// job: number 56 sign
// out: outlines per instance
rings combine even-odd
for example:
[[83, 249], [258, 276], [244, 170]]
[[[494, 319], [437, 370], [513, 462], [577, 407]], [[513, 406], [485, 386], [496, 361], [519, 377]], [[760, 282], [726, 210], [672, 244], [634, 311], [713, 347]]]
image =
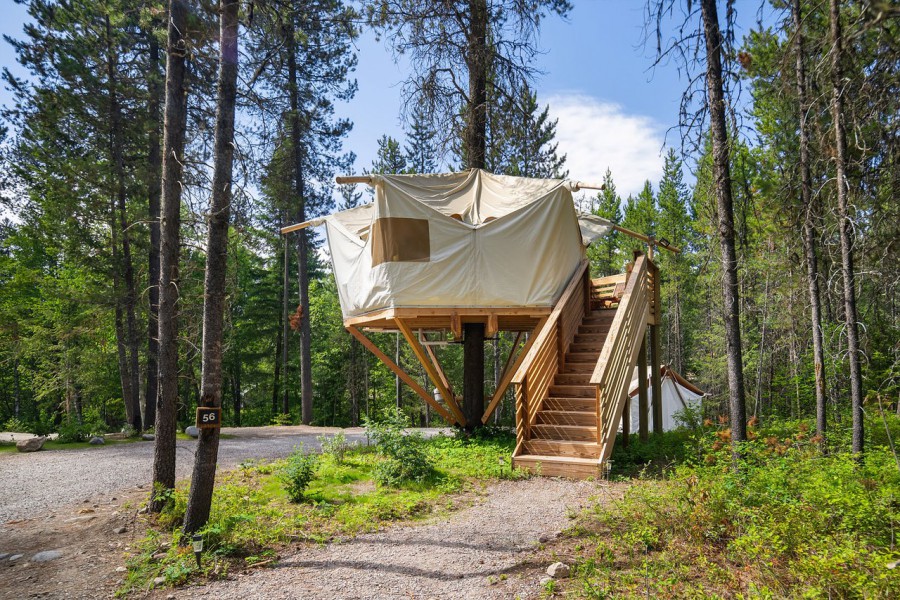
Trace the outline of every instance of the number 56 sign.
[[196, 426], [200, 429], [206, 429], [221, 428], [221, 408], [217, 407], [198, 407], [196, 413]]

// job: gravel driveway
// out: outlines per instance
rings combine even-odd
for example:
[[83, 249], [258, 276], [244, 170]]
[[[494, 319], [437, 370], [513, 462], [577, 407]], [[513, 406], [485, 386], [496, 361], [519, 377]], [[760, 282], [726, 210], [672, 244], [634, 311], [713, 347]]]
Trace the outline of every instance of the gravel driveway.
[[[35, 517], [49, 510], [131, 487], [150, 484], [154, 447], [154, 442], [136, 442], [103, 446], [82, 450], [59, 450], [30, 453], [0, 453], [0, 528], [5, 521]], [[220, 468], [232, 468], [244, 461], [252, 459], [274, 459], [286, 456], [301, 442], [308, 449], [319, 448], [318, 436], [344, 431], [349, 441], [367, 443], [363, 428], [344, 429], [301, 426], [273, 426], [250, 428], [223, 428], [222, 432], [232, 437], [220, 441], [218, 464]], [[178, 479], [189, 477], [193, 466], [196, 441], [178, 440], [176, 454], [176, 471]], [[421, 430], [425, 435], [434, 435], [439, 429]]]
[[[382, 532], [358, 536], [350, 541], [305, 549], [278, 562], [274, 567], [196, 588], [183, 588], [174, 592], [174, 598], [207, 598], [244, 600], [311, 599], [430, 599], [445, 598], [475, 600], [502, 598], [535, 598], [542, 592], [539, 581], [548, 563], [535, 563], [532, 551], [538, 542], [552, 539], [570, 523], [568, 512], [620, 496], [622, 485], [534, 477], [524, 481], [501, 481], [487, 487], [483, 500], [470, 507], [430, 523], [391, 527]], [[163, 590], [151, 595], [160, 599], [170, 597], [171, 591]]]

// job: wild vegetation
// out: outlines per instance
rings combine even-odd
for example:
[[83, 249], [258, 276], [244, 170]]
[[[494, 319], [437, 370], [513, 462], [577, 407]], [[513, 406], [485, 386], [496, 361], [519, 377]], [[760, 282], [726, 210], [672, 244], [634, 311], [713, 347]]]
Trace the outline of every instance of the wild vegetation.
[[[829, 454], [822, 455], [812, 420], [777, 420], [762, 426], [751, 420], [737, 470], [733, 468], [727, 426], [709, 419], [695, 431], [671, 431], [641, 458], [621, 451], [614, 455], [615, 470], [627, 472], [651, 456], [668, 463], [664, 476], [656, 477], [651, 469], [638, 475], [639, 485], [630, 486], [622, 500], [603, 504], [582, 514], [566, 533], [567, 540], [559, 550], [574, 564], [572, 580], [553, 583], [553, 592], [569, 598], [649, 597], [890, 598], [900, 593], [900, 578], [896, 571], [897, 550], [896, 539], [900, 501], [900, 468], [887, 440], [900, 434], [900, 420], [895, 415], [871, 415], [866, 424], [874, 433], [862, 464], [848, 451], [853, 428], [846, 425], [832, 431]], [[667, 445], [679, 449], [680, 457], [659, 450]]]
[[[122, 592], [146, 589], [156, 577], [163, 577], [167, 586], [192, 580], [221, 577], [230, 572], [268, 563], [297, 545], [319, 543], [381, 528], [391, 523], [426, 518], [465, 506], [489, 480], [520, 478], [528, 475], [511, 469], [509, 459], [515, 441], [509, 434], [488, 431], [473, 439], [462, 436], [439, 436], [429, 439], [393, 434], [397, 413], [388, 414], [384, 422], [372, 423], [370, 439], [380, 443], [337, 450], [334, 443], [319, 456], [298, 451], [282, 461], [248, 463], [218, 478], [209, 521], [198, 533], [204, 538], [203, 561], [198, 568], [190, 544], [179, 544], [185, 535], [180, 527], [186, 508], [188, 490], [183, 486], [176, 487], [166, 510], [153, 521], [145, 539], [139, 542], [128, 559], [129, 573]], [[415, 472], [423, 461], [428, 465], [427, 473]], [[385, 437], [384, 430], [391, 430], [390, 439]]]

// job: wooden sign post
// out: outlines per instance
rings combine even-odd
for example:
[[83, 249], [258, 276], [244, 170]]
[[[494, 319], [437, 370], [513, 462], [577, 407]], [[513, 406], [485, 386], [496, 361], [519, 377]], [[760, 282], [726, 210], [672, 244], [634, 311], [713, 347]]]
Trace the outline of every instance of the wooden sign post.
[[198, 429], [213, 429], [221, 427], [221, 407], [197, 407], [196, 414], [196, 425]]

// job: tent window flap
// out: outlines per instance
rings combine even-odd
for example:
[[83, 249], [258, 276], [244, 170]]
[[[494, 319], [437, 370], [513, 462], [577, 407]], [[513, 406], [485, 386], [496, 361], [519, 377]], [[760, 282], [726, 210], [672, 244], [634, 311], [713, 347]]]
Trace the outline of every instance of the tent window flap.
[[372, 227], [372, 267], [387, 262], [430, 262], [430, 251], [429, 221], [423, 219], [419, 219], [396, 217], [382, 217], [375, 220]]

